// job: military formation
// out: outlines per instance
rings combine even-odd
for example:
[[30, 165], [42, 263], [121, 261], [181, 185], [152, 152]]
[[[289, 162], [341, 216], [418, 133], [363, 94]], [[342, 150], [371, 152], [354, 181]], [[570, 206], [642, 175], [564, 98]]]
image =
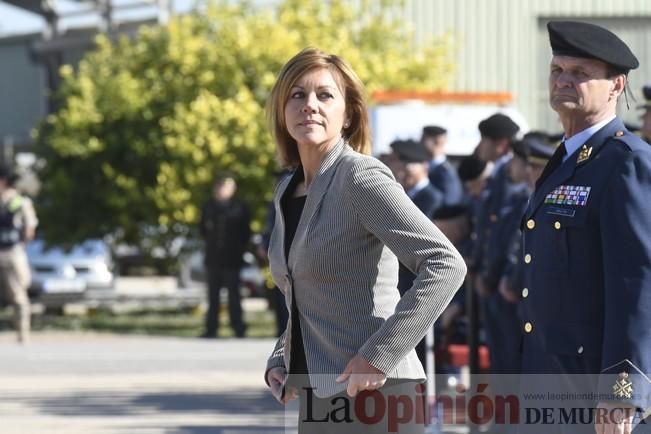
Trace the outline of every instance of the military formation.
[[[484, 340], [489, 349], [491, 374], [554, 374], [554, 381], [544, 386], [567, 392], [600, 393], [603, 399], [578, 401], [580, 406], [632, 410], [617, 420], [595, 421], [595, 425], [566, 427], [566, 432], [631, 432], [644, 432], [645, 424], [639, 422], [651, 407], [651, 236], [648, 229], [651, 218], [651, 87], [644, 87], [645, 103], [637, 107], [641, 112], [642, 127], [633, 134], [617, 116], [618, 100], [628, 99], [628, 72], [638, 67], [638, 61], [626, 44], [608, 30], [591, 24], [572, 22], [549, 22], [548, 29], [552, 55], [549, 74], [549, 97], [551, 109], [558, 113], [564, 132], [554, 135], [537, 132], [522, 134], [518, 125], [505, 114], [494, 114], [478, 124], [481, 139], [473, 155], [461, 160], [456, 171], [444, 158], [445, 129], [437, 126], [425, 127], [420, 141], [396, 141], [392, 145], [394, 155], [382, 156], [418, 207], [431, 217], [463, 212], [466, 230], [453, 242], [465, 256], [469, 270], [470, 288], [478, 294]], [[411, 176], [415, 164], [429, 166], [429, 178]], [[412, 277], [403, 269], [400, 286], [408, 290]], [[453, 301], [449, 308], [459, 316], [464, 304]], [[454, 326], [444, 314], [439, 322], [445, 328]], [[521, 389], [534, 388], [534, 381], [523, 380]], [[453, 331], [447, 330], [437, 336], [449, 336]]]

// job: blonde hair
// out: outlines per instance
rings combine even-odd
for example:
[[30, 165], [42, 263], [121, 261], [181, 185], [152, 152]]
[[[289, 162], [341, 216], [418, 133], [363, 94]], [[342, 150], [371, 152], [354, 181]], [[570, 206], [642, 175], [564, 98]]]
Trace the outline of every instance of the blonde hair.
[[330, 71], [345, 98], [346, 111], [349, 121], [349, 126], [343, 129], [342, 135], [355, 151], [366, 154], [370, 154], [370, 131], [364, 86], [349, 64], [341, 58], [335, 55], [326, 53], [318, 49], [309, 47], [304, 49], [287, 62], [282, 69], [272, 90], [267, 106], [267, 115], [269, 126], [277, 146], [278, 155], [281, 163], [287, 167], [296, 167], [301, 163], [296, 142], [288, 132], [285, 116], [285, 107], [290, 95], [291, 89], [298, 79], [306, 73], [319, 68], [324, 68]]

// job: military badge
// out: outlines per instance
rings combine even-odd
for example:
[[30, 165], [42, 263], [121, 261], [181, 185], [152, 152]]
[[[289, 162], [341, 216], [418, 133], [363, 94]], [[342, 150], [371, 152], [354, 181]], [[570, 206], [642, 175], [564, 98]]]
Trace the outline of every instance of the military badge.
[[615, 382], [613, 386], [613, 390], [615, 397], [620, 398], [631, 399], [633, 391], [633, 386], [632, 382], [628, 381], [628, 373], [623, 372], [619, 374], [619, 380]]
[[592, 147], [586, 147], [586, 145], [583, 145], [578, 156], [577, 163], [578, 164], [582, 163], [590, 158], [590, 156], [592, 152]]
[[591, 187], [587, 186], [581, 186], [561, 185], [545, 196], [545, 204], [568, 205], [585, 206], [587, 202], [590, 193]]

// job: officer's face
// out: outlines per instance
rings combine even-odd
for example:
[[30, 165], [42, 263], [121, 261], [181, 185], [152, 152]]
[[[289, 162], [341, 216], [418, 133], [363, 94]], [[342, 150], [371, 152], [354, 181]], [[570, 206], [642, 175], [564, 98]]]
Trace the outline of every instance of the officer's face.
[[607, 78], [607, 64], [599, 60], [564, 56], [553, 56], [550, 66], [549, 85], [550, 106], [562, 116], [576, 117], [581, 120], [594, 119], [600, 120], [601, 116], [608, 114], [616, 107], [617, 98], [623, 90], [623, 76], [619, 75], [612, 78]]
[[427, 177], [428, 173], [428, 167], [427, 163], [417, 162], [411, 162], [404, 165], [404, 170], [403, 187], [408, 190], [416, 186], [419, 182]]
[[285, 106], [285, 120], [289, 134], [295, 139], [299, 146], [318, 147], [327, 150], [340, 139], [346, 116], [346, 107], [344, 94], [333, 74], [327, 68], [318, 68], [306, 73], [298, 79], [290, 91], [289, 99]]
[[516, 156], [510, 160], [508, 167], [509, 175], [513, 183], [518, 184], [527, 181], [526, 162], [521, 158]]

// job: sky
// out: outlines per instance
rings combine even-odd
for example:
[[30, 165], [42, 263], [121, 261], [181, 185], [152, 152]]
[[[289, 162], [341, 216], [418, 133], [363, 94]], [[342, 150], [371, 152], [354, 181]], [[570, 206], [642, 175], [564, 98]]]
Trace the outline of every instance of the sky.
[[[12, 35], [35, 33], [43, 31], [45, 27], [45, 21], [37, 15], [25, 11], [10, 5], [0, 0], [0, 37]], [[147, 6], [144, 0], [114, 0], [114, 5], [118, 8], [114, 15], [116, 21], [127, 21], [153, 18], [157, 16], [157, 8], [153, 6]], [[85, 27], [99, 24], [99, 17], [95, 14], [86, 14], [72, 18], [65, 18], [60, 21], [62, 29], [73, 27]], [[65, 0], [54, 0], [55, 7], [64, 15], [70, 12], [89, 10], [89, 5], [79, 1]], [[177, 13], [187, 12], [195, 6], [196, 0], [170, 0], [173, 10]], [[119, 6], [141, 4], [143, 7], [120, 11]]]

